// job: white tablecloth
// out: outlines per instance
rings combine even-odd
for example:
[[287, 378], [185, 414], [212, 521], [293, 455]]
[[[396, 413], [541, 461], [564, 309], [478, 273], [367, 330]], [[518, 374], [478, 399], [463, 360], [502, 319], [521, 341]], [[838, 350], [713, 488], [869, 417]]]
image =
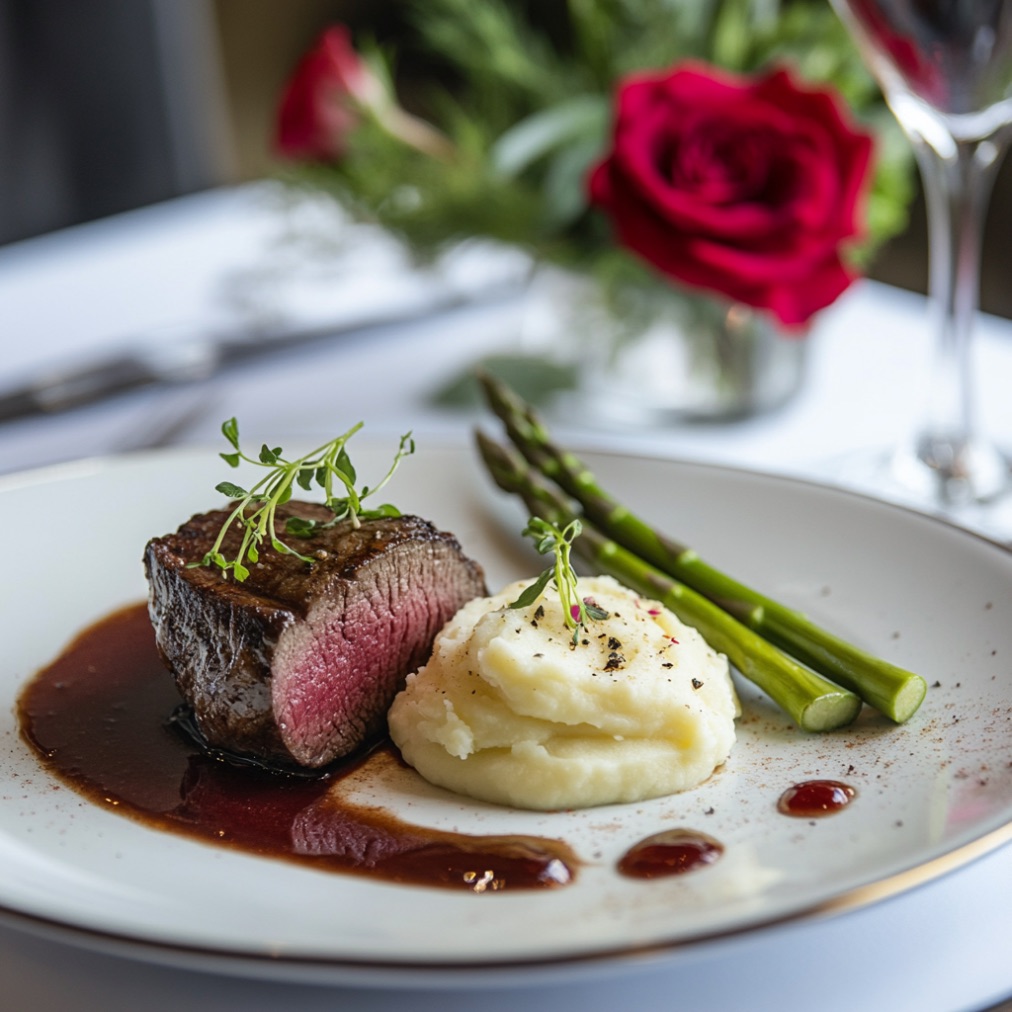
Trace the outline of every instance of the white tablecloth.
[[[869, 909], [760, 934], [676, 965], [648, 964], [635, 972], [505, 988], [401, 992], [257, 983], [95, 954], [11, 928], [0, 928], [0, 991], [3, 1006], [63, 1009], [401, 1009], [574, 1009], [853, 1009], [972, 1010], [1012, 995], [1012, 848], [1005, 847], [956, 873]], [[273, 187], [254, 186], [203, 194], [0, 249], [0, 388], [54, 364], [133, 343], [164, 344], [169, 336], [257, 321], [280, 308], [292, 321], [305, 323], [426, 302], [431, 289], [405, 274], [399, 252], [353, 230], [346, 245], [321, 256], [341, 285], [291, 271], [289, 259], [301, 255], [306, 241], [328, 244], [329, 222], [320, 230], [320, 208], [284, 211]], [[0, 429], [0, 472], [133, 447], [163, 434], [181, 442], [219, 444], [219, 422], [236, 414], [250, 443], [287, 435], [324, 435], [361, 418], [377, 436], [413, 429], [419, 439], [465, 441], [478, 415], [432, 406], [431, 393], [475, 359], [515, 343], [523, 315], [522, 298], [457, 310], [451, 315], [373, 330], [240, 367], [199, 385], [146, 389], [64, 415], [7, 422]], [[824, 315], [810, 341], [808, 376], [799, 395], [777, 412], [744, 422], [676, 427], [666, 431], [604, 431], [564, 418], [556, 432], [563, 440], [826, 478], [838, 459], [898, 439], [915, 415], [930, 348], [922, 298], [865, 281], [857, 285]], [[1012, 323], [983, 317], [976, 354], [981, 429], [1012, 444]], [[980, 516], [981, 527], [1012, 538], [1012, 527], [1002, 515]], [[316, 238], [292, 238], [307, 228]]]

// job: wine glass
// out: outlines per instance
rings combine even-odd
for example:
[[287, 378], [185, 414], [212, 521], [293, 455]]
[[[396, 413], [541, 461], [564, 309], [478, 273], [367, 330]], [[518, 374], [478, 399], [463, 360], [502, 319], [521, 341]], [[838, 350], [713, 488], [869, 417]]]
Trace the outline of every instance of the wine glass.
[[951, 517], [970, 516], [1010, 491], [1010, 472], [1007, 457], [976, 431], [970, 352], [973, 324], [978, 306], [982, 233], [993, 182], [1012, 133], [1012, 0], [831, 0], [880, 86], [890, 108], [912, 144], [922, 178], [928, 220], [929, 294], [937, 335], [925, 415], [916, 434], [890, 456], [885, 468], [867, 478], [886, 493]]

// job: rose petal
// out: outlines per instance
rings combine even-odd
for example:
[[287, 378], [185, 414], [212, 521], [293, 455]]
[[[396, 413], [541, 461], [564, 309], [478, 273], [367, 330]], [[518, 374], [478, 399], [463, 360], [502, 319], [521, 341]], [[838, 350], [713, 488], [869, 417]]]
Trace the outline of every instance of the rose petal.
[[283, 92], [276, 119], [275, 149], [287, 158], [325, 161], [338, 159], [343, 154], [347, 135], [359, 121], [356, 108], [377, 102], [383, 86], [367, 67], [353, 47], [349, 30], [344, 25], [335, 25], [324, 31], [315, 44], [302, 58]]
[[612, 150], [593, 170], [587, 183], [591, 202], [608, 214], [620, 242], [670, 277], [773, 312], [786, 324], [799, 325], [838, 296], [853, 281], [841, 258], [844, 243], [859, 233], [872, 150], [869, 138], [849, 125], [836, 98], [827, 91], [800, 88], [784, 69], [748, 80], [691, 63], [662, 74], [633, 76], [622, 83], [617, 95]]

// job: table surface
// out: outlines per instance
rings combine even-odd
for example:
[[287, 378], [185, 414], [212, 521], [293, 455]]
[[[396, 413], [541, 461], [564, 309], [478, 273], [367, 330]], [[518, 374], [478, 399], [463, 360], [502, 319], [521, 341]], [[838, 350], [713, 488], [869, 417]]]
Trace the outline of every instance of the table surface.
[[[856, 996], [873, 1008], [944, 1010], [983, 1008], [1012, 994], [1012, 847], [1007, 846], [928, 885], [863, 910], [759, 934], [676, 965], [657, 962], [608, 974], [445, 990], [358, 989], [256, 982], [93, 952], [0, 924], [0, 990], [8, 1007], [67, 1009], [356, 1008], [508, 1009], [594, 1010], [615, 1008], [701, 1008], [850, 1009]], [[309, 201], [293, 206], [275, 186], [260, 184], [204, 193], [0, 249], [0, 333], [5, 334], [0, 389], [54, 367], [131, 346], [158, 347], [179, 335], [285, 322], [299, 327], [393, 310], [409, 317], [425, 307], [434, 287], [408, 271], [400, 252], [380, 237], [337, 221], [327, 207]], [[419, 439], [464, 443], [478, 415], [436, 405], [432, 394], [482, 356], [518, 346], [524, 325], [525, 300], [518, 296], [370, 329], [231, 369], [198, 383], [144, 389], [65, 414], [7, 422], [0, 430], [0, 473], [163, 442], [218, 445], [220, 421], [238, 415], [250, 440], [330, 434], [336, 424], [361, 418], [380, 436], [412, 429]], [[556, 430], [563, 441], [665, 457], [702, 460], [831, 481], [841, 460], [900, 439], [917, 413], [930, 351], [923, 298], [863, 281], [820, 318], [809, 341], [806, 381], [798, 395], [778, 411], [744, 421], [643, 431], [596, 428], [589, 420], [560, 416]], [[1004, 391], [1012, 371], [1012, 322], [982, 316], [974, 356], [980, 429], [1012, 444], [1012, 401]], [[970, 520], [995, 539], [1012, 540], [1012, 521], [999, 508]]]

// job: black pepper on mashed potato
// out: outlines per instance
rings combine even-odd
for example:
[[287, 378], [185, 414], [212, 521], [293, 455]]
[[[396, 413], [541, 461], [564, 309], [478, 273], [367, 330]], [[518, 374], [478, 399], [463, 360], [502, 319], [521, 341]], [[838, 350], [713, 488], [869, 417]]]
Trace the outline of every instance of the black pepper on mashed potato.
[[493, 597], [474, 599], [461, 609], [438, 636], [429, 662], [409, 679], [389, 711], [389, 730], [404, 759], [431, 783], [477, 799], [524, 808], [550, 810], [644, 800], [697, 787], [727, 760], [735, 738], [734, 721], [740, 710], [726, 658], [712, 650], [699, 634], [658, 603], [641, 599], [609, 577], [580, 578], [577, 593], [610, 613], [607, 619], [587, 623], [575, 644], [554, 588], [527, 608], [509, 608], [530, 581], [512, 584]]

